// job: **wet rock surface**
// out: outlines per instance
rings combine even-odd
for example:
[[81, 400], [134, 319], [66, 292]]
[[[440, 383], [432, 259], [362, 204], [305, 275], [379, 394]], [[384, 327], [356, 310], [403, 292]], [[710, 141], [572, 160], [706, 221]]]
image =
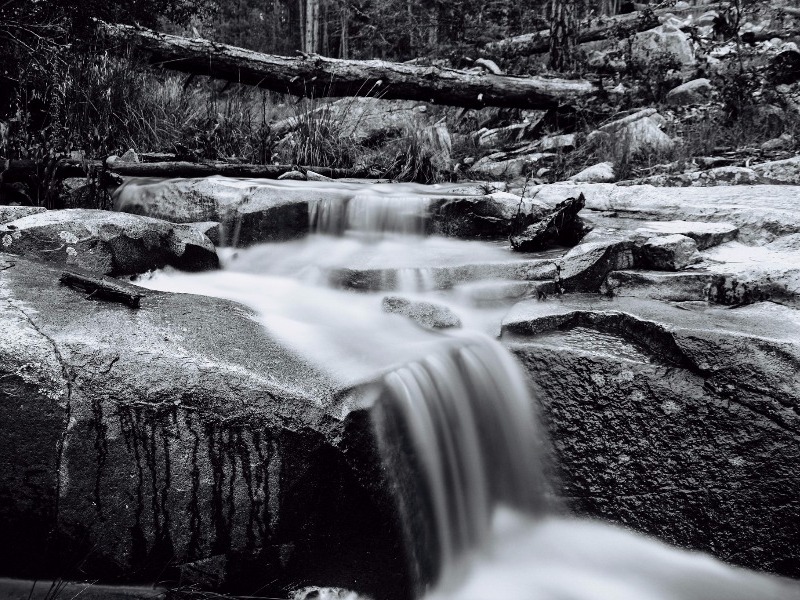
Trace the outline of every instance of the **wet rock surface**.
[[566, 296], [563, 301], [527, 302], [517, 305], [503, 322], [503, 339], [523, 363], [540, 400], [562, 486], [561, 495], [569, 507], [577, 512], [607, 519], [659, 537], [680, 546], [708, 551], [736, 564], [797, 577], [800, 504], [794, 491], [800, 482], [794, 468], [800, 454], [800, 381], [797, 377], [800, 355], [800, 320], [796, 311], [770, 302], [732, 310], [693, 302], [676, 304], [629, 298], [606, 300], [593, 296]]
[[60, 265], [75, 266], [105, 275], [131, 275], [166, 266], [171, 266], [183, 270], [196, 271], [217, 268], [219, 264], [214, 246], [206, 236], [197, 231], [177, 227], [171, 223], [151, 218], [91, 209], [67, 209], [36, 213], [0, 225], [0, 243], [3, 251], [35, 258]]
[[258, 588], [275, 597], [291, 582], [302, 579], [402, 596], [409, 586], [391, 502], [381, 487], [368, 431], [367, 404], [347, 400], [351, 383], [334, 382], [273, 340], [246, 309], [234, 303], [206, 297], [148, 291], [138, 311], [115, 303], [92, 301], [58, 284], [58, 269], [4, 253], [0, 279], [0, 381], [4, 430], [0, 440], [0, 524], [2, 573], [22, 577], [86, 577], [96, 580], [176, 580], [180, 566], [214, 559], [225, 567], [219, 575], [225, 588], [249, 593]]
[[382, 301], [382, 308], [384, 312], [405, 316], [423, 327], [430, 329], [444, 329], [461, 327], [461, 320], [452, 310], [445, 306], [423, 301], [416, 301], [396, 296], [387, 296]]

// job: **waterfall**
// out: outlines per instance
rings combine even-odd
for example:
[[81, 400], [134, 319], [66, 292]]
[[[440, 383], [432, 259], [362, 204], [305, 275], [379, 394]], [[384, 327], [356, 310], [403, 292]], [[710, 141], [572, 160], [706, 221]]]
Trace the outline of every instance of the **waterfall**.
[[[424, 236], [429, 203], [425, 195], [408, 185], [346, 188], [343, 184], [328, 198], [309, 201], [310, 235], [303, 239], [222, 252], [224, 271], [199, 274], [158, 273], [141, 283], [154, 289], [224, 297], [250, 306], [271, 334], [338, 383], [377, 389], [376, 400], [368, 405], [380, 456], [382, 471], [395, 502], [418, 595], [428, 594], [428, 600], [487, 600], [494, 598], [549, 600], [800, 600], [800, 591], [795, 583], [731, 567], [707, 556], [683, 551], [631, 532], [595, 522], [554, 516], [546, 507], [551, 496], [544, 474], [545, 445], [525, 376], [511, 354], [496, 341], [477, 330], [496, 331], [502, 313], [468, 306], [456, 292], [448, 296], [436, 287], [435, 269], [464, 265], [470, 261], [503, 262], [503, 250], [489, 244]], [[464, 331], [427, 332], [403, 316], [384, 314], [378, 286], [362, 286], [360, 294], [335, 288], [335, 274], [371, 276], [427, 293], [426, 299], [450, 306], [463, 318]], [[495, 324], [485, 329], [477, 324], [491, 321]], [[130, 188], [129, 195], [143, 192]]]
[[426, 196], [415, 194], [379, 194], [367, 192], [358, 192], [349, 197], [332, 197], [319, 199], [309, 205], [310, 225], [310, 232], [333, 235], [342, 235], [347, 232], [378, 238], [387, 235], [424, 235], [429, 200]]
[[374, 422], [380, 447], [389, 473], [410, 473], [407, 486], [400, 485], [396, 491], [398, 508], [406, 524], [409, 547], [423, 579], [432, 578], [445, 587], [455, 585], [468, 563], [470, 553], [487, 542], [494, 510], [501, 503], [532, 514], [541, 514], [545, 501], [539, 432], [524, 377], [510, 355], [488, 336], [464, 335], [457, 344], [395, 368], [384, 376], [384, 405], [375, 414]]

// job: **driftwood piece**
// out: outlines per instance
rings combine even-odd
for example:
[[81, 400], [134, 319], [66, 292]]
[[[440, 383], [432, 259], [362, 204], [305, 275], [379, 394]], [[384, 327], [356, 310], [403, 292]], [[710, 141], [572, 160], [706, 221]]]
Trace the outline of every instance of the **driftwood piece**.
[[124, 304], [132, 308], [139, 308], [141, 299], [145, 297], [143, 289], [110, 277], [95, 274], [78, 269], [70, 269], [63, 271], [59, 279], [60, 283], [77, 290], [87, 293], [89, 298], [97, 298]]
[[183, 72], [204, 75], [300, 96], [319, 97], [371, 96], [383, 98], [433, 102], [438, 104], [477, 108], [488, 106], [515, 108], [546, 109], [568, 104], [597, 93], [600, 87], [589, 81], [534, 77], [521, 77], [463, 71], [447, 68], [374, 60], [345, 60], [312, 55], [289, 57], [264, 54], [203, 39], [190, 39], [136, 27], [98, 22], [98, 27], [108, 41], [119, 46], [134, 46], [137, 52], [149, 55], [152, 63]]

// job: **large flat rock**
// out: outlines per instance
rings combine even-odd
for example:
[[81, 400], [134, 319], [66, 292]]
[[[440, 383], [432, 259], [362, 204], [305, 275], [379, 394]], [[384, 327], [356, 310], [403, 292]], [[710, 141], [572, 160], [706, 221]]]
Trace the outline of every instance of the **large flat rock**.
[[749, 243], [764, 243], [772, 241], [779, 236], [800, 233], [800, 186], [778, 185], [722, 186], [710, 188], [664, 188], [647, 185], [619, 186], [611, 184], [579, 184], [561, 183], [532, 188], [531, 194], [536, 193], [536, 200], [553, 204], [582, 192], [586, 200], [585, 208], [581, 215], [590, 219], [593, 214], [603, 217], [625, 218], [647, 221], [672, 221], [676, 220], [727, 223], [739, 228], [739, 240]]
[[514, 307], [503, 322], [503, 340], [528, 370], [548, 430], [565, 503], [576, 512], [610, 520], [659, 537], [680, 546], [708, 551], [732, 563], [797, 577], [800, 573], [800, 500], [796, 494], [800, 481], [796, 468], [800, 448], [800, 311], [766, 301], [730, 310], [698, 302], [672, 303], [631, 298], [572, 295], [559, 300], [522, 302]]
[[57, 283], [60, 270], [10, 254], [0, 254], [0, 439], [0, 575], [29, 578], [82, 577], [103, 581], [171, 581], [178, 570], [216, 561], [223, 585], [243, 593], [258, 589], [272, 597], [304, 581], [403, 596], [410, 585], [394, 507], [386, 491], [370, 434], [370, 399], [359, 392], [368, 379], [333, 380], [269, 335], [249, 310], [233, 302], [208, 297], [148, 291], [138, 311], [119, 304], [91, 300]]
[[0, 250], [65, 266], [75, 266], [106, 275], [129, 275], [169, 266], [184, 270], [195, 271], [218, 268], [219, 262], [214, 246], [205, 234], [198, 231], [178, 226], [160, 219], [93, 209], [66, 209], [41, 212], [24, 216], [0, 225]]

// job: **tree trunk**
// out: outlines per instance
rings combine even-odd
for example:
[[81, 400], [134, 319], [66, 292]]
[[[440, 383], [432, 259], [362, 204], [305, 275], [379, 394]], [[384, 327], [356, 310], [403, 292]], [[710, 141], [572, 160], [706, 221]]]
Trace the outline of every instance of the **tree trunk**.
[[137, 52], [149, 54], [152, 62], [167, 68], [252, 85], [282, 93], [313, 97], [373, 96], [387, 99], [403, 99], [474, 108], [489, 106], [516, 108], [546, 109], [572, 103], [577, 99], [592, 96], [600, 90], [590, 81], [507, 76], [373, 60], [366, 61], [344, 60], [319, 56], [289, 57], [264, 54], [200, 39], [188, 39], [133, 26], [106, 24], [99, 21], [98, 26], [109, 41], [134, 45]]
[[304, 16], [303, 23], [304, 27], [303, 44], [303, 51], [309, 54], [315, 54], [319, 52], [319, 0], [304, 0]]
[[339, 57], [343, 59], [349, 59], [349, 0], [342, 0], [340, 10], [341, 29], [340, 48]]
[[577, 0], [551, 0], [550, 23], [549, 65], [551, 69], [560, 72], [574, 71], [576, 64], [577, 24]]

